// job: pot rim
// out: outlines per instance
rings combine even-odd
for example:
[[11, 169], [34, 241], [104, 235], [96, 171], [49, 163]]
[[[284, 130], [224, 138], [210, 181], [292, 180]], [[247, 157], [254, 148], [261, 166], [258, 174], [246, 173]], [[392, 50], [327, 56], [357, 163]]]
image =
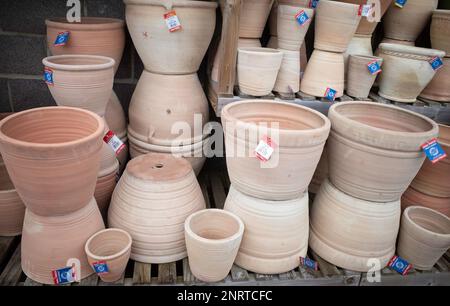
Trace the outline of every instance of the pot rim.
[[243, 48], [238, 48], [238, 53], [240, 52], [249, 54], [266, 55], [283, 55], [283, 53], [280, 49], [276, 49], [263, 47], [241, 47]]
[[136, 138], [132, 134], [128, 134], [129, 141], [134, 145], [142, 149], [147, 150], [155, 151], [159, 153], [189, 153], [204, 147], [207, 143], [208, 144], [211, 138], [210, 135], [206, 135], [203, 139], [197, 142], [180, 146], [166, 146], [146, 143]]
[[[116, 18], [94, 17], [81, 17], [81, 22], [69, 22], [63, 17], [53, 17], [45, 20], [46, 27], [63, 28], [68, 30], [85, 31], [95, 31], [108, 30], [119, 29], [124, 28], [125, 24], [124, 20]], [[83, 23], [83, 21], [104, 21], [97, 23]]]
[[[352, 11], [354, 10], [358, 11], [358, 10], [360, 6], [356, 4], [343, 2], [333, 1], [326, 0], [322, 0], [322, 6], [324, 4], [334, 7], [332, 6], [341, 7], [345, 8], [349, 10], [351, 9]], [[321, 2], [320, 0], [318, 5], [321, 5], [320, 2]], [[316, 13], [320, 12], [320, 10], [319, 9]], [[350, 12], [345, 12], [348, 13]]]
[[[60, 55], [50, 56], [43, 59], [42, 62], [45, 67], [47, 67], [58, 70], [71, 71], [86, 71], [103, 70], [113, 68], [115, 64], [115, 60], [112, 58], [103, 56], [91, 55], [69, 54], [64, 55]], [[97, 64], [76, 65], [70, 64], [61, 64], [53, 63], [52, 60], [61, 59], [71, 59], [69, 58], [82, 59], [92, 59], [101, 60], [105, 63]]]
[[419, 47], [400, 44], [390, 43], [380, 43], [378, 49], [379, 47], [380, 52], [386, 51], [391, 52], [397, 52], [401, 54], [406, 54], [420, 56], [428, 57], [432, 57], [437, 56], [442, 58], [447, 54], [443, 51], [435, 49], [423, 48]]
[[191, 1], [193, 0], [171, 0], [167, 1], [157, 0], [123, 0], [124, 4], [129, 5], [141, 5], [158, 6], [162, 6], [168, 9], [175, 7], [210, 8], [218, 8], [218, 2]]
[[450, 17], [450, 10], [446, 9], [437, 9], [433, 11], [433, 16], [432, 14], [433, 19], [435, 17]]
[[[96, 260], [104, 260], [106, 261], [115, 259], [123, 255], [131, 249], [132, 242], [132, 238], [130, 234], [127, 232], [121, 229], [117, 228], [109, 228], [99, 231], [90, 237], [85, 244], [85, 251], [88, 256]], [[122, 249], [118, 252], [112, 255], [106, 256], [102, 256], [96, 255], [94, 254], [90, 251], [89, 246], [92, 241], [92, 240], [101, 235], [110, 233], [111, 232], [118, 232], [125, 235], [128, 239], [127, 246]]]
[[450, 218], [440, 212], [437, 211], [423, 206], [410, 206], [404, 210], [404, 216], [409, 223], [412, 224], [417, 227], [422, 231], [427, 233], [428, 234], [436, 236], [443, 238], [450, 238], [450, 233], [448, 234], [443, 234], [432, 231], [425, 228], [424, 227], [413, 220], [411, 218], [409, 214], [412, 210], [418, 211], [422, 210], [423, 211], [427, 211], [433, 214], [438, 215], [445, 219], [449, 224], [450, 222]]
[[357, 54], [351, 54], [350, 53], [349, 58], [352, 58], [365, 59], [372, 60], [383, 61], [383, 58], [373, 55]]

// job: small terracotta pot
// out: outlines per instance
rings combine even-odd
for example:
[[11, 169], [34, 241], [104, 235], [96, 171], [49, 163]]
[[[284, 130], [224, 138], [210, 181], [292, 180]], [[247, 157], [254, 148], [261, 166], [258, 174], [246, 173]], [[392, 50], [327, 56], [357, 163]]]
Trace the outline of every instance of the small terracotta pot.
[[450, 56], [450, 38], [448, 34], [450, 31], [450, 10], [434, 10], [432, 17], [431, 30], [430, 35], [432, 47], [436, 49], [445, 51]]
[[112, 195], [116, 185], [117, 175], [119, 171], [119, 166], [117, 163], [116, 167], [111, 172], [100, 177], [97, 180], [94, 196], [103, 218], [106, 222], [107, 218], [107, 214], [111, 199]]
[[291, 51], [278, 49], [283, 52], [283, 58], [282, 63], [280, 69], [278, 73], [276, 82], [274, 86], [274, 91], [281, 93], [295, 93], [299, 91], [300, 83], [300, 51]]
[[346, 91], [349, 96], [360, 98], [367, 98], [374, 83], [377, 75], [375, 74], [371, 74], [368, 68], [368, 64], [375, 61], [382, 67], [383, 59], [378, 57], [371, 56], [357, 55], [350, 55], [349, 59], [347, 87]]
[[397, 250], [398, 255], [405, 259], [417, 269], [422, 270], [431, 270], [436, 263], [450, 247], [450, 218], [434, 210], [423, 207], [413, 206], [407, 208], [403, 213]]
[[437, 211], [449, 217], [450, 217], [450, 198], [439, 197], [431, 196], [416, 190], [412, 187], [409, 187], [402, 197], [402, 210], [404, 210], [408, 207], [413, 206], [421, 206], [429, 208]]
[[94, 265], [100, 262], [106, 264], [108, 271], [107, 273], [99, 273], [100, 278], [105, 282], [114, 282], [120, 279], [124, 273], [130, 257], [132, 241], [131, 237], [127, 232], [120, 229], [110, 228], [99, 231], [89, 238], [85, 245], [85, 250], [88, 261], [95, 273]]
[[372, 45], [372, 36], [355, 34], [350, 43], [345, 53], [344, 52], [345, 74], [345, 78], [347, 81], [348, 71], [348, 60], [350, 55], [362, 55], [373, 56]]
[[312, 180], [308, 188], [309, 193], [317, 194], [321, 186], [325, 179], [327, 179], [329, 175], [328, 155], [328, 151], [327, 146], [325, 146], [320, 160], [315, 172]]
[[244, 38], [261, 38], [273, 4], [274, 0], [243, 0], [240, 14], [239, 31], [239, 37]]
[[77, 108], [61, 107], [44, 107], [25, 111], [11, 115], [0, 122], [0, 147], [1, 153], [13, 183], [26, 206], [36, 214], [46, 216], [63, 215], [77, 210], [87, 205], [93, 196], [100, 164], [101, 150], [103, 145], [104, 125], [103, 119], [91, 112]]
[[[278, 25], [277, 23], [278, 48], [286, 50], [295, 51], [299, 51], [313, 18], [314, 14], [314, 9], [305, 8], [301, 8], [293, 6], [283, 5], [279, 5], [278, 8]], [[302, 25], [298, 22], [296, 16], [302, 9], [305, 12], [309, 18], [309, 21]]]
[[190, 269], [193, 275], [200, 280], [206, 282], [217, 282], [224, 279], [230, 271], [240, 246], [244, 231], [244, 225], [240, 218], [233, 214], [224, 210], [218, 209], [209, 209], [199, 211], [189, 216], [185, 222], [185, 237]]
[[420, 97], [436, 101], [445, 102], [450, 103], [450, 57], [445, 57], [442, 59], [444, 66], [437, 70], [435, 75], [431, 81], [425, 89], [421, 92]]
[[113, 91], [109, 101], [106, 106], [105, 119], [109, 127], [118, 137], [122, 139], [127, 136], [127, 124], [125, 114], [122, 106], [115, 92]]

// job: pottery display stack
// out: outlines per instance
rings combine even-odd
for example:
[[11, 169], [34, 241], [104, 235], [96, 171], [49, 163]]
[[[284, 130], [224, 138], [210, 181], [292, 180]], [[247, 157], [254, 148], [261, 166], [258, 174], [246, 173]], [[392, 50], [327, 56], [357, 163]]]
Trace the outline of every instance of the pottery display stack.
[[[188, 158], [196, 173], [199, 174], [206, 157], [202, 152], [209, 141], [202, 128], [209, 120], [209, 112], [207, 100], [198, 78], [197, 72], [211, 41], [215, 28], [217, 3], [201, 1], [170, 1], [124, 0], [126, 7], [126, 22], [133, 42], [145, 68], [140, 78], [130, 103], [128, 134], [130, 145], [130, 154], [132, 158], [151, 152], [166, 153]], [[174, 11], [179, 22], [179, 26], [169, 28], [169, 24], [177, 25], [165, 20], [168, 14]]]

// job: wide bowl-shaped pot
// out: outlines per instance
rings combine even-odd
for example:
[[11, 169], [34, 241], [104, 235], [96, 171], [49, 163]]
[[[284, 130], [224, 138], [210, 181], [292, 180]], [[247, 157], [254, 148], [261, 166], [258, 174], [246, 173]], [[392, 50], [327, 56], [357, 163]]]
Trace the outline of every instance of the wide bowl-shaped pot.
[[432, 19], [430, 36], [431, 40], [432, 48], [445, 51], [448, 54], [450, 54], [450, 35], [447, 34], [450, 33], [450, 10], [436, 10], [433, 12]]
[[108, 271], [105, 273], [98, 273], [101, 279], [105, 282], [114, 282], [120, 279], [124, 273], [130, 257], [132, 241], [131, 237], [127, 232], [120, 229], [112, 228], [108, 228], [98, 232], [89, 238], [85, 245], [85, 250], [89, 264], [94, 271], [97, 264], [106, 265]]
[[[277, 30], [278, 42], [278, 48], [286, 50], [295, 51], [299, 51], [313, 18], [314, 14], [314, 9], [306, 8], [300, 8], [295, 6], [283, 5], [279, 5], [278, 8]], [[308, 21], [301, 26], [297, 19], [295, 15], [302, 11], [309, 17]]]
[[[248, 100], [227, 105], [223, 108], [221, 117], [224, 128], [227, 166], [231, 182], [236, 189], [250, 196], [270, 200], [287, 200], [301, 197], [308, 187], [321, 156], [330, 128], [330, 122], [325, 116], [318, 112], [305, 107], [289, 103], [260, 100]], [[259, 143], [267, 137], [272, 138], [274, 150], [269, 160], [265, 162], [256, 157], [255, 150]]]
[[382, 67], [383, 59], [379, 57], [370, 56], [364, 55], [350, 55], [349, 59], [347, 85], [346, 90], [347, 94], [353, 97], [362, 98], [367, 98], [374, 83], [377, 75], [370, 72], [367, 66], [372, 62], [376, 61], [380, 67]]
[[450, 218], [438, 212], [428, 208], [416, 206], [412, 206], [407, 208], [403, 213], [398, 243], [397, 250], [398, 255], [408, 261], [415, 268], [421, 270], [431, 270], [435, 264], [450, 247]]
[[426, 155], [421, 151], [421, 146], [438, 135], [438, 125], [429, 118], [398, 107], [368, 102], [344, 102], [333, 105], [330, 109], [328, 116], [332, 124], [332, 131], [328, 140], [330, 180], [338, 189], [354, 197], [369, 201], [380, 202], [388, 202], [398, 200], [411, 183], [423, 164]]
[[[132, 39], [138, 53], [147, 71], [160, 74], [191, 74], [197, 72], [210, 43], [215, 29], [217, 2], [177, 0], [168, 1], [152, 0], [124, 0], [126, 7], [126, 22]], [[164, 15], [174, 10], [181, 24], [181, 29], [170, 32], [165, 20]]]
[[435, 75], [431, 81], [425, 89], [420, 93], [420, 97], [428, 99], [435, 101], [450, 103], [450, 57], [444, 57], [442, 60], [444, 65], [438, 70], [437, 70]]
[[272, 201], [259, 199], [245, 195], [237, 190], [231, 185], [229, 193], [225, 203], [225, 209], [241, 218], [245, 226], [244, 234], [241, 245], [235, 263], [245, 269], [256, 273], [269, 274], [273, 274], [284, 273], [292, 270], [299, 266], [300, 262], [300, 257], [305, 257], [307, 252], [308, 246], [309, 219], [308, 214], [308, 195], [306, 193], [295, 199], [286, 201]]
[[435, 76], [436, 72], [431, 66], [430, 61], [435, 57], [445, 57], [445, 52], [437, 50], [394, 44], [380, 44], [378, 56], [384, 59], [383, 68], [383, 72], [378, 79], [379, 87], [379, 95], [387, 99], [399, 102], [415, 102], [419, 95]]
[[438, 197], [428, 195], [417, 190], [410, 186], [403, 195], [401, 200], [402, 202], [402, 210], [404, 210], [408, 207], [413, 206], [421, 206], [429, 208], [439, 212], [450, 218], [450, 198]]
[[401, 211], [400, 206], [400, 200], [385, 203], [364, 201], [353, 197], [341, 191], [326, 180], [322, 185], [311, 208], [309, 246], [321, 257], [331, 263], [343, 268], [355, 271], [366, 272], [373, 268], [369, 260], [374, 259], [379, 260], [381, 269], [386, 266], [395, 253], [395, 245], [399, 228]]
[[26, 206], [33, 212], [42, 216], [61, 215], [76, 211], [87, 205], [93, 196], [100, 165], [101, 150], [103, 145], [104, 123], [103, 119], [91, 112], [77, 108], [61, 107], [46, 107], [28, 110], [8, 116], [0, 122], [0, 150], [5, 164], [16, 190]]
[[80, 273], [78, 276], [81, 280], [94, 273], [90, 267], [85, 254], [84, 246], [89, 237], [95, 233], [105, 228], [102, 218], [94, 199], [92, 198], [87, 206], [77, 211], [62, 216], [50, 217], [38, 216], [27, 209], [24, 222], [21, 247], [21, 256], [22, 270], [28, 277], [37, 282], [47, 284], [53, 284], [55, 283], [51, 272], [71, 265], [68, 261], [72, 259], [79, 260], [80, 264]]
[[192, 273], [197, 279], [207, 282], [217, 282], [224, 279], [229, 273], [235, 260], [237, 254], [241, 243], [244, 231], [244, 225], [241, 219], [230, 212], [220, 209], [205, 209], [197, 212], [189, 216], [185, 222], [185, 233], [186, 245], [189, 262], [189, 266]]
[[261, 38], [273, 4], [274, 0], [242, 0], [242, 6], [240, 12], [239, 33], [239, 37], [246, 38]]
[[290, 94], [295, 93], [299, 91], [300, 83], [300, 51], [293, 51], [283, 50], [279, 50], [283, 52], [283, 58], [281, 66], [277, 76], [276, 82], [274, 86], [274, 91], [281, 93]]
[[148, 263], [165, 263], [177, 261], [187, 256], [184, 233], [184, 223], [187, 217], [197, 211], [205, 208], [205, 202], [201, 190], [191, 166], [186, 160], [166, 154], [149, 153], [138, 157], [130, 161], [114, 192], [108, 214], [108, 222], [109, 226], [122, 229], [128, 232], [133, 238], [131, 253], [131, 258], [137, 261]]

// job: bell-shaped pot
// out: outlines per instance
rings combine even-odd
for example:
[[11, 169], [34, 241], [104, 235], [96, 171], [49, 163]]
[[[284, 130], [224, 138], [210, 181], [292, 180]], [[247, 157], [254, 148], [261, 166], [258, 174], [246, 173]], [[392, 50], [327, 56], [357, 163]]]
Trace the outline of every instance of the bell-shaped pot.
[[25, 205], [34, 213], [43, 216], [63, 215], [77, 210], [87, 205], [93, 196], [100, 164], [101, 151], [103, 143], [104, 123], [103, 119], [91, 112], [77, 108], [61, 107], [47, 107], [28, 110], [11, 115], [0, 122], [0, 150], [12, 181]]
[[[227, 166], [231, 182], [236, 189], [250, 196], [270, 200], [287, 200], [301, 197], [308, 187], [321, 156], [330, 128], [330, 122], [325, 116], [318, 112], [308, 108], [290, 103], [278, 102], [263, 100], [248, 100], [227, 105], [223, 108], [221, 117], [224, 128]], [[271, 139], [273, 152], [267, 161], [262, 161], [255, 155], [255, 150], [261, 141], [267, 142], [267, 137]]]
[[221, 209], [208, 209], [196, 212], [188, 217], [185, 222], [185, 237], [190, 270], [195, 277], [202, 281], [209, 282], [217, 282], [224, 279], [230, 271], [240, 246], [244, 231], [244, 225], [240, 218], [231, 213]]
[[450, 55], [450, 10], [436, 10], [433, 12], [432, 19], [430, 36], [431, 40], [432, 48], [445, 51], [446, 53]]
[[239, 37], [246, 38], [261, 38], [273, 4], [274, 0], [243, 0], [243, 1], [240, 13], [239, 32]]
[[377, 75], [370, 72], [368, 65], [373, 62], [376, 61], [381, 68], [384, 59], [378, 57], [361, 55], [350, 55], [349, 59], [348, 72], [347, 87], [346, 91], [349, 96], [360, 98], [367, 98], [374, 83]]
[[401, 200], [402, 202], [402, 210], [404, 210], [408, 207], [413, 206], [421, 206], [429, 208], [439, 212], [450, 218], [450, 197], [439, 197], [428, 195], [417, 190], [410, 186], [403, 195]]
[[[278, 48], [286, 50], [295, 51], [299, 51], [313, 18], [314, 14], [314, 9], [306, 8], [301, 8], [293, 6], [283, 5], [278, 5], [278, 18], [277, 22], [278, 40]], [[301, 26], [296, 17], [301, 11], [308, 16], [309, 20], [302, 25]]]
[[332, 124], [332, 131], [328, 140], [330, 180], [338, 189], [352, 196], [369, 201], [380, 202], [388, 202], [398, 200], [411, 183], [421, 167], [425, 158], [421, 146], [438, 135], [438, 125], [429, 118], [407, 110], [394, 106], [368, 102], [344, 102], [333, 105], [330, 109], [328, 116]]
[[300, 51], [293, 51], [283, 50], [279, 50], [283, 52], [283, 58], [282, 62], [277, 78], [276, 82], [274, 86], [274, 91], [281, 93], [291, 94], [299, 91], [300, 83]]
[[450, 57], [443, 57], [442, 60], [444, 65], [438, 70], [437, 70], [435, 75], [431, 81], [425, 89], [420, 93], [420, 97], [436, 101], [444, 102], [449, 103], [450, 101]]

